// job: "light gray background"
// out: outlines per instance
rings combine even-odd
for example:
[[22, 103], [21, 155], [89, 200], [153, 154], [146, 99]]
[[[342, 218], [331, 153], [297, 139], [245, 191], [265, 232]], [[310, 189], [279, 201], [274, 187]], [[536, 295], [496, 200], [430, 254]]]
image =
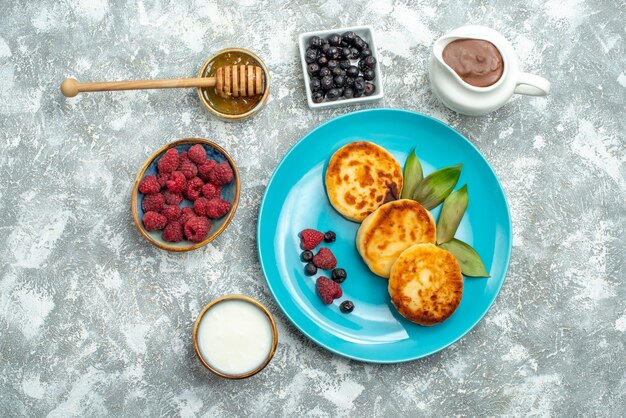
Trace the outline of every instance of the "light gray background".
[[[427, 0], [410, 3], [372, 0], [357, 3], [257, 1], [220, 4], [205, 0], [0, 1], [0, 415], [63, 416], [302, 416], [583, 415], [624, 416], [626, 406], [625, 164], [626, 94], [626, 2], [611, 0], [489, 1]], [[257, 213], [266, 183], [278, 161], [297, 140], [320, 123], [357, 107], [313, 112], [307, 109], [296, 44], [298, 32], [371, 23], [378, 34], [386, 98], [379, 106], [416, 110], [444, 120], [469, 138], [493, 166], [506, 190], [513, 218], [514, 245], [509, 275], [495, 304], [481, 323], [456, 345], [426, 359], [399, 365], [377, 366], [349, 361], [318, 348], [289, 324], [270, 297], [260, 270], [254, 241]], [[187, 254], [172, 254], [153, 247], [140, 236], [131, 219], [129, 195], [136, 171], [153, 151], [174, 139], [192, 136], [214, 139], [232, 153], [240, 168], [243, 186], [240, 207], [229, 229], [211, 245]], [[548, 99], [517, 97], [499, 111], [480, 118], [461, 117], [441, 106], [429, 90], [426, 65], [429, 46], [443, 32], [465, 23], [482, 23], [501, 31], [514, 45], [525, 70], [546, 76], [553, 84]], [[264, 112], [246, 122], [227, 124], [209, 116], [193, 90], [89, 94], [67, 100], [58, 93], [59, 82], [69, 75], [86, 81], [194, 76], [206, 58], [220, 48], [242, 46], [258, 52], [271, 69], [273, 94]], [[260, 374], [243, 382], [224, 381], [210, 375], [195, 358], [190, 338], [193, 321], [204, 304], [218, 295], [242, 292], [263, 301], [276, 316], [281, 340], [274, 361]]]

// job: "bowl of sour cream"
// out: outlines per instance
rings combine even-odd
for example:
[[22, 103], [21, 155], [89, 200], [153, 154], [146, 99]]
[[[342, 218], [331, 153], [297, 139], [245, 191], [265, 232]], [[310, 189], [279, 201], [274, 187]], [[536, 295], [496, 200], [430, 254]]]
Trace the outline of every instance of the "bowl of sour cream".
[[269, 311], [260, 303], [254, 299], [243, 295], [227, 295], [214, 300], [207, 304], [197, 317], [193, 331], [194, 349], [201, 363], [210, 371], [221, 377], [231, 379], [240, 379], [252, 376], [263, 370], [273, 357], [276, 349], [278, 338], [277, 329], [273, 318]]

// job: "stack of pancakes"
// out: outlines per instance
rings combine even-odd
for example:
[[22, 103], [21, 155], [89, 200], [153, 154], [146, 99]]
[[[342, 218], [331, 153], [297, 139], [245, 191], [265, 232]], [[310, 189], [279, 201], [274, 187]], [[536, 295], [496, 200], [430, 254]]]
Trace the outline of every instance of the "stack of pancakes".
[[460, 304], [463, 290], [463, 282], [460, 268], [456, 259], [452, 254], [434, 245], [436, 236], [436, 225], [431, 213], [416, 201], [405, 199], [397, 200], [402, 190], [403, 181], [401, 167], [388, 151], [370, 142], [360, 141], [348, 144], [337, 151], [330, 159], [325, 178], [327, 192], [331, 205], [347, 219], [361, 223], [356, 239], [357, 250], [371, 271], [377, 275], [390, 280], [388, 288], [394, 307], [408, 320], [423, 325], [435, 325], [450, 317]]

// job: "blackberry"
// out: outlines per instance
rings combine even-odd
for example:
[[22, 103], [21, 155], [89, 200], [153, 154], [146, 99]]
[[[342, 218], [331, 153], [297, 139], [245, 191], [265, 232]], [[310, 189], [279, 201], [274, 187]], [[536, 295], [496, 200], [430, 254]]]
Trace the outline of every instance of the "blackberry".
[[340, 46], [342, 42], [342, 38], [341, 35], [337, 34], [333, 34], [328, 38], [328, 42], [329, 42], [331, 46]]
[[305, 274], [309, 276], [313, 276], [314, 275], [317, 273], [317, 267], [311, 262], [310, 262], [305, 265]]
[[326, 76], [324, 76], [321, 80], [321, 86], [323, 90], [330, 90], [333, 86], [333, 77], [330, 75]]
[[314, 36], [310, 38], [309, 43], [310, 48], [317, 49], [318, 49], [322, 46], [323, 40], [318, 36]]
[[331, 276], [332, 280], [338, 283], [340, 283], [344, 282], [347, 277], [347, 274], [344, 268], [334, 268], [336, 269], [332, 270]]
[[334, 101], [338, 99], [341, 95], [340, 91], [338, 89], [334, 88], [331, 89], [326, 92], [326, 98], [330, 101]]
[[332, 60], [335, 60], [339, 58], [340, 57], [340, 53], [339, 48], [338, 48], [335, 46], [331, 46], [326, 53], [327, 57]]
[[319, 78], [312, 78], [310, 82], [310, 88], [312, 92], [315, 92], [321, 90], [321, 82]]
[[367, 82], [365, 86], [364, 94], [365, 96], [369, 96], [373, 94], [374, 93], [376, 89], [374, 84], [369, 82]]
[[346, 69], [346, 75], [353, 78], [358, 77], [359, 73], [359, 69], [355, 66], [352, 65]]
[[301, 253], [301, 260], [308, 263], [312, 261], [314, 255], [312, 251], [308, 250], [306, 250]]
[[342, 34], [342, 39], [348, 43], [349, 45], [353, 44], [355, 39], [356, 35], [353, 31], [349, 31]]
[[363, 78], [367, 81], [371, 81], [375, 79], [375, 71], [370, 68], [366, 68], [368, 69], [363, 70]]
[[317, 63], [320, 67], [325, 67], [328, 63], [329, 60], [328, 59], [326, 56], [323, 55], [319, 57], [318, 56]]
[[353, 311], [354, 309], [354, 305], [352, 301], [346, 300], [340, 304], [340, 308], [341, 312], [345, 313], [349, 313]]
[[310, 48], [306, 50], [305, 57], [305, 61], [309, 64], [313, 63], [316, 61], [317, 57], [317, 51], [313, 49]]
[[312, 93], [312, 101], [315, 103], [319, 103], [323, 102], [324, 98], [324, 94], [322, 92], [318, 91]]
[[372, 55], [371, 50], [368, 48], [361, 50], [360, 57], [362, 59], [364, 59]]
[[365, 81], [363, 77], [356, 77], [354, 83], [355, 97], [360, 97], [355, 95], [357, 94], [355, 93], [360, 93], [362, 94], [365, 90]]
[[377, 61], [375, 57], [371, 56], [369, 56], [364, 59], [364, 64], [368, 67], [372, 69], [374, 69]]
[[327, 231], [324, 235], [324, 240], [326, 243], [330, 243], [335, 242], [336, 238], [336, 236], [335, 232], [331, 231]]
[[307, 65], [307, 71], [310, 76], [313, 76], [318, 74], [320, 68], [318, 64], [316, 63], [312, 63]]

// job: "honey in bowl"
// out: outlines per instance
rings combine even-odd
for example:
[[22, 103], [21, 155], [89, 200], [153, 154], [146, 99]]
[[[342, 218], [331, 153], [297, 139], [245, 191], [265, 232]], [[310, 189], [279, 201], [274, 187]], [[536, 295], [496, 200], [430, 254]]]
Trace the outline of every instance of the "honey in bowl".
[[[264, 94], [257, 94], [252, 96], [238, 97], [231, 96], [223, 97], [213, 88], [201, 89], [204, 96], [215, 110], [226, 115], [243, 115], [253, 110], [265, 96]], [[218, 69], [234, 65], [241, 66], [241, 65], [263, 67], [258, 61], [248, 54], [234, 50], [215, 55], [217, 56], [209, 61], [206, 73], [202, 76], [212, 77], [216, 77]], [[266, 84], [265, 89], [269, 88]]]

